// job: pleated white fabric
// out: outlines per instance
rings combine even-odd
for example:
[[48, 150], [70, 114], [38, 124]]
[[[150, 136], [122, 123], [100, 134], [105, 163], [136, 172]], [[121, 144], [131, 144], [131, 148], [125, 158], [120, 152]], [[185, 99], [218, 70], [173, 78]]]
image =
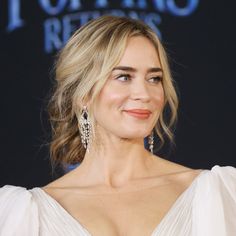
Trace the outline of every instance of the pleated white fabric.
[[[171, 208], [150, 236], [236, 236], [236, 168], [229, 166], [220, 166], [216, 165], [210, 170], [202, 170], [189, 187], [180, 195]], [[40, 188], [38, 187], [28, 190], [24, 188], [8, 185], [0, 188], [0, 236], [40, 236], [91, 236], [91, 234], [56, 201]]]

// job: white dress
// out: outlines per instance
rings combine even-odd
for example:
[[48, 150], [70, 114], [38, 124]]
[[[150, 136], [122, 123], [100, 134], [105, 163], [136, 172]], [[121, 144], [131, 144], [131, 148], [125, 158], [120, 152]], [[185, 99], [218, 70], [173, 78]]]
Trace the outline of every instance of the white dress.
[[[221, 166], [215, 165], [211, 170], [203, 169], [187, 189], [179, 196], [168, 212], [150, 236], [236, 236], [236, 168], [229, 166]], [[40, 236], [91, 236], [88, 229], [86, 229], [62, 207], [59, 203], [38, 187], [28, 190], [22, 187], [18, 187], [9, 185], [0, 188], [0, 236]]]

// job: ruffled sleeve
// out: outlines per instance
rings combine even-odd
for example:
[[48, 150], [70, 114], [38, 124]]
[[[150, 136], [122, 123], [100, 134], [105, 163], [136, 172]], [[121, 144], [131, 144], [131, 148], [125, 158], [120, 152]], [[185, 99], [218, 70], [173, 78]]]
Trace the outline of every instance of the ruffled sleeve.
[[36, 203], [33, 199], [32, 194], [26, 189], [22, 187], [18, 187], [9, 185], [5, 185], [4, 187], [0, 188], [0, 236], [29, 236], [27, 235], [34, 236], [39, 235], [39, 230], [38, 209]]
[[205, 235], [210, 236], [236, 236], [236, 168], [229, 166], [223, 166], [223, 167], [216, 165], [210, 171], [206, 171], [205, 175], [200, 178], [197, 184], [196, 194], [194, 199], [193, 212], [193, 220], [192, 235], [197, 236], [201, 236]]

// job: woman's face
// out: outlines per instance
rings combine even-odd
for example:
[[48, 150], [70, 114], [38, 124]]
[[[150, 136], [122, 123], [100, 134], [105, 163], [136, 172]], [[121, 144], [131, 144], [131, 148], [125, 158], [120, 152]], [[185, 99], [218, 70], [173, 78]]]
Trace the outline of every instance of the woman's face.
[[98, 132], [104, 132], [123, 138], [143, 138], [149, 135], [156, 123], [163, 108], [164, 102], [164, 92], [162, 84], [162, 75], [163, 75], [158, 55], [154, 46], [146, 37], [139, 36], [129, 38], [126, 49], [122, 58], [118, 65], [113, 70], [109, 78], [100, 93], [94, 105], [94, 115], [97, 125]]

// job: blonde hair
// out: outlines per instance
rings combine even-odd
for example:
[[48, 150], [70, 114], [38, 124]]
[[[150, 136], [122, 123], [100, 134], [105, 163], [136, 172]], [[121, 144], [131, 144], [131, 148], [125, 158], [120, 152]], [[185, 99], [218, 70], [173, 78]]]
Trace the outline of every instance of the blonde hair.
[[[160, 140], [159, 149], [164, 143], [164, 135], [173, 142], [173, 133], [171, 129], [177, 119], [177, 114], [178, 100], [171, 76], [166, 54], [164, 49], [160, 41], [155, 33], [150, 27], [138, 20], [123, 17], [109, 16], [103, 16], [89, 22], [77, 30], [58, 54], [57, 60], [55, 66], [55, 77], [56, 79], [53, 93], [48, 104], [49, 117], [52, 129], [52, 140], [50, 144], [50, 154], [53, 165], [58, 164], [64, 165], [82, 162], [85, 154], [85, 150], [81, 142], [78, 121], [80, 117], [83, 106], [88, 100], [92, 107], [94, 101], [103, 87], [113, 68], [118, 64], [121, 59], [127, 44], [127, 40], [131, 37], [136, 36], [143, 36], [149, 39], [153, 44], [157, 50], [163, 71], [163, 77], [162, 82], [165, 96], [164, 107], [162, 111], [155, 127], [156, 132]], [[92, 125], [95, 121], [92, 112], [93, 108], [88, 110]], [[169, 111], [169, 118], [165, 118], [165, 110]]]

